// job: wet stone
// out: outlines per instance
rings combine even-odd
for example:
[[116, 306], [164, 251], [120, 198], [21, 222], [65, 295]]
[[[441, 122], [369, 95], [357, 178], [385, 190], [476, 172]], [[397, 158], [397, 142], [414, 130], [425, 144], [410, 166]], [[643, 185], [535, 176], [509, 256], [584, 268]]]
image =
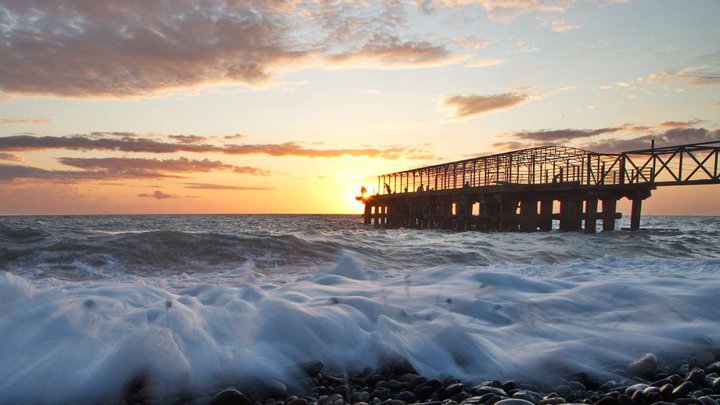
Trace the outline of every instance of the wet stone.
[[498, 405], [534, 405], [532, 402], [521, 399], [517, 399], [513, 398], [511, 399], [504, 399], [499, 401], [494, 404]]
[[713, 380], [710, 387], [715, 394], [720, 394], [720, 377], [718, 377]]
[[700, 400], [705, 405], [718, 405], [717, 401], [713, 400], [713, 399], [707, 396], [701, 396], [697, 399]]
[[383, 401], [386, 400], [390, 398], [392, 394], [390, 390], [386, 388], [376, 388], [370, 395], [371, 397], [376, 398], [377, 398]]
[[641, 391], [648, 387], [646, 384], [639, 383], [641, 384], [635, 384], [628, 387], [624, 391], [626, 395], [631, 396], [636, 392]]
[[350, 396], [351, 389], [349, 385], [345, 384], [340, 384], [335, 387], [333, 391], [337, 394], [341, 395], [343, 398], [348, 399]]
[[562, 396], [566, 396], [566, 397], [572, 394], [574, 394], [574, 392], [570, 386], [565, 384], [561, 385], [559, 385], [555, 390], [558, 394]]
[[568, 381], [568, 386], [575, 391], [586, 391], [587, 389], [584, 384], [581, 383], [576, 381]]
[[306, 399], [302, 398], [296, 398], [292, 400], [288, 402], [287, 401], [287, 405], [308, 405], [308, 403]]
[[690, 373], [687, 378], [687, 381], [689, 381], [696, 385], [701, 386], [704, 384], [705, 380], [705, 374], [703, 370], [699, 368], [694, 368]]
[[456, 394], [450, 398], [450, 403], [455, 402], [453, 403], [457, 403], [461, 402], [467, 398], [468, 398], [468, 394], [467, 393], [463, 391]]
[[425, 385], [430, 387], [434, 390], [436, 390], [442, 387], [443, 385], [441, 381], [437, 379], [429, 379], [425, 384]]
[[253, 402], [249, 398], [239, 391], [234, 389], [227, 389], [214, 396], [210, 402], [210, 405], [253, 405]]
[[609, 396], [606, 396], [595, 402], [594, 405], [617, 405], [617, 399]]
[[671, 383], [667, 383], [667, 384], [662, 385], [659, 390], [660, 395], [666, 400], [670, 400], [672, 397], [672, 392], [674, 388], [672, 384]]
[[621, 394], [616, 398], [618, 405], [634, 405], [634, 401], [628, 396], [624, 394]]
[[417, 387], [427, 382], [428, 380], [427, 378], [423, 377], [418, 377], [414, 378], [408, 383], [408, 387], [413, 390]]
[[550, 398], [542, 399], [539, 403], [539, 405], [556, 405], [566, 403], [566, 402], [565, 398], [559, 397], [553, 397], [555, 398]]
[[627, 366], [628, 372], [632, 375], [638, 376], [642, 376], [655, 371], [657, 367], [657, 358], [654, 354], [650, 353], [646, 353], [646, 354], [637, 359], [632, 362]]
[[474, 405], [483, 404], [485, 399], [489, 398], [493, 394], [485, 394], [489, 396], [486, 397], [485, 395], [481, 396], [474, 396], [467, 398], [459, 403], [462, 405]]
[[426, 385], [422, 385], [415, 390], [414, 393], [417, 399], [424, 400], [425, 400], [431, 397], [434, 391], [431, 387]]
[[396, 399], [401, 400], [407, 402], [414, 402], [416, 397], [412, 392], [408, 391], [403, 391], [394, 396]]
[[514, 380], [510, 380], [502, 384], [500, 388], [507, 392], [508, 391], [513, 390], [517, 388], [517, 384]]
[[489, 386], [479, 385], [474, 387], [473, 386], [472, 391], [477, 395], [482, 395], [487, 393], [491, 393], [499, 396], [506, 397], [507, 397], [507, 393], [501, 388]]
[[685, 381], [674, 389], [672, 393], [673, 398], [682, 398], [687, 396], [694, 388], [694, 387], [693, 383]]
[[493, 405], [498, 402], [507, 398], [499, 396], [495, 395], [494, 395], [488, 399], [485, 403], [487, 405]]
[[680, 405], [703, 405], [702, 402], [695, 398], [680, 398], [673, 401], [677, 404]]
[[537, 404], [542, 400], [542, 396], [539, 394], [532, 391], [526, 390], [519, 390], [513, 394], [512, 398], [521, 399]]
[[298, 365], [298, 368], [308, 376], [311, 377], [315, 377], [321, 372], [324, 367], [324, 363], [319, 360], [314, 360], [316, 361], [311, 361], [304, 363]]
[[445, 388], [442, 394], [443, 399], [449, 398], [459, 393], [464, 390], [464, 386], [463, 384], [458, 382], [448, 386]]

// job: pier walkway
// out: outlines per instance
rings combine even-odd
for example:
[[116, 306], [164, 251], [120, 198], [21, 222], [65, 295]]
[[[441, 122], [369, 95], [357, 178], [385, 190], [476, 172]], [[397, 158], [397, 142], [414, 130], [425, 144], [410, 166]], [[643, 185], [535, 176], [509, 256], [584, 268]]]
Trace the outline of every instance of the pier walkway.
[[383, 227], [434, 228], [491, 231], [550, 231], [554, 220], [559, 220], [559, 230], [594, 233], [600, 219], [603, 231], [615, 230], [615, 221], [622, 216], [616, 209], [618, 199], [627, 198], [632, 201], [630, 230], [639, 229], [643, 201], [658, 187], [720, 183], [719, 163], [720, 145], [718, 141], [628, 151], [616, 154], [600, 153], [564, 146], [537, 147], [424, 167], [378, 176], [378, 194], [357, 196], [365, 204], [364, 223]]

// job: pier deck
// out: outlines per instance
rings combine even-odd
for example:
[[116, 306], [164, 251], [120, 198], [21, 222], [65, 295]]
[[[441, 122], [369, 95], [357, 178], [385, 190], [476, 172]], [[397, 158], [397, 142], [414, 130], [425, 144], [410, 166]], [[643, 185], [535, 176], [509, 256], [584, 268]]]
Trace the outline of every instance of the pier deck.
[[616, 210], [618, 200], [626, 198], [632, 201], [630, 230], [639, 230], [643, 202], [657, 187], [720, 183], [718, 168], [720, 153], [720, 141], [714, 141], [608, 154], [561, 146], [538, 147], [419, 168], [378, 176], [378, 194], [358, 196], [365, 204], [364, 223], [383, 227], [432, 228], [491, 231], [550, 231], [553, 227], [553, 220], [559, 220], [559, 230], [597, 232], [597, 222], [602, 221], [602, 231], [614, 231], [616, 220], [622, 216]]

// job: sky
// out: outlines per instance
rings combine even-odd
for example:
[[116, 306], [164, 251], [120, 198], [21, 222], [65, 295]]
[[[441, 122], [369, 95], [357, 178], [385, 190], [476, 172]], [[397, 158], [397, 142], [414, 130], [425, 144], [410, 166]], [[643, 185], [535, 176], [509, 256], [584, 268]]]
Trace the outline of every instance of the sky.
[[[372, 192], [379, 174], [509, 150], [548, 144], [570, 145], [603, 153], [648, 146], [651, 138], [661, 145], [720, 139], [720, 0], [425, 0], [409, 1], [241, 0], [75, 1], [0, 0], [0, 214], [350, 213], [362, 213], [362, 205], [353, 198], [363, 184]], [[643, 206], [647, 214], [720, 215], [720, 186], [660, 188]]]

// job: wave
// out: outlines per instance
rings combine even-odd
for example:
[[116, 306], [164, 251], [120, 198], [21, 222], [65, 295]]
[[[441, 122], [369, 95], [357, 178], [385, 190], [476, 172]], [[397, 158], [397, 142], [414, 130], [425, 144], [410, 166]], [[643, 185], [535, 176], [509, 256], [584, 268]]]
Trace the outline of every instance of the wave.
[[366, 268], [402, 270], [447, 265], [489, 266], [502, 262], [521, 263], [530, 265], [560, 263], [580, 259], [598, 259], [609, 253], [621, 258], [703, 258], [720, 256], [720, 223], [717, 218], [686, 218], [659, 217], [646, 219], [648, 229], [636, 233], [616, 232], [593, 235], [570, 233], [454, 233], [443, 231], [381, 230], [363, 227], [356, 217], [290, 216], [262, 217], [248, 216], [150, 217], [47, 217], [41, 222], [32, 218], [5, 219], [0, 225], [0, 267], [33, 279], [52, 277], [65, 280], [112, 280], [124, 275], [142, 276], [224, 272], [250, 265], [264, 272], [295, 271], [331, 264], [340, 254], [349, 253]]
[[[501, 262], [490, 266], [439, 266], [402, 271], [365, 269], [347, 256], [337, 263], [307, 272], [266, 276], [250, 268], [205, 279], [184, 275], [150, 278], [131, 283], [112, 281], [84, 282], [58, 281], [44, 286], [7, 272], [0, 273], [0, 340], [0, 394], [8, 402], [84, 402], [117, 399], [126, 381], [143, 372], [169, 388], [210, 389], [227, 383], [266, 378], [292, 383], [297, 381], [291, 371], [296, 364], [321, 359], [330, 371], [341, 374], [376, 366], [386, 359], [402, 358], [426, 376], [452, 375], [463, 379], [514, 378], [552, 380], [554, 374], [585, 372], [592, 375], [610, 375], [614, 368], [649, 350], [669, 357], [683, 355], [707, 356], [720, 343], [720, 292], [717, 261], [634, 260], [607, 257], [597, 260], [531, 266]], [[701, 270], [683, 272], [685, 266]], [[146, 235], [149, 241], [160, 235]]]

